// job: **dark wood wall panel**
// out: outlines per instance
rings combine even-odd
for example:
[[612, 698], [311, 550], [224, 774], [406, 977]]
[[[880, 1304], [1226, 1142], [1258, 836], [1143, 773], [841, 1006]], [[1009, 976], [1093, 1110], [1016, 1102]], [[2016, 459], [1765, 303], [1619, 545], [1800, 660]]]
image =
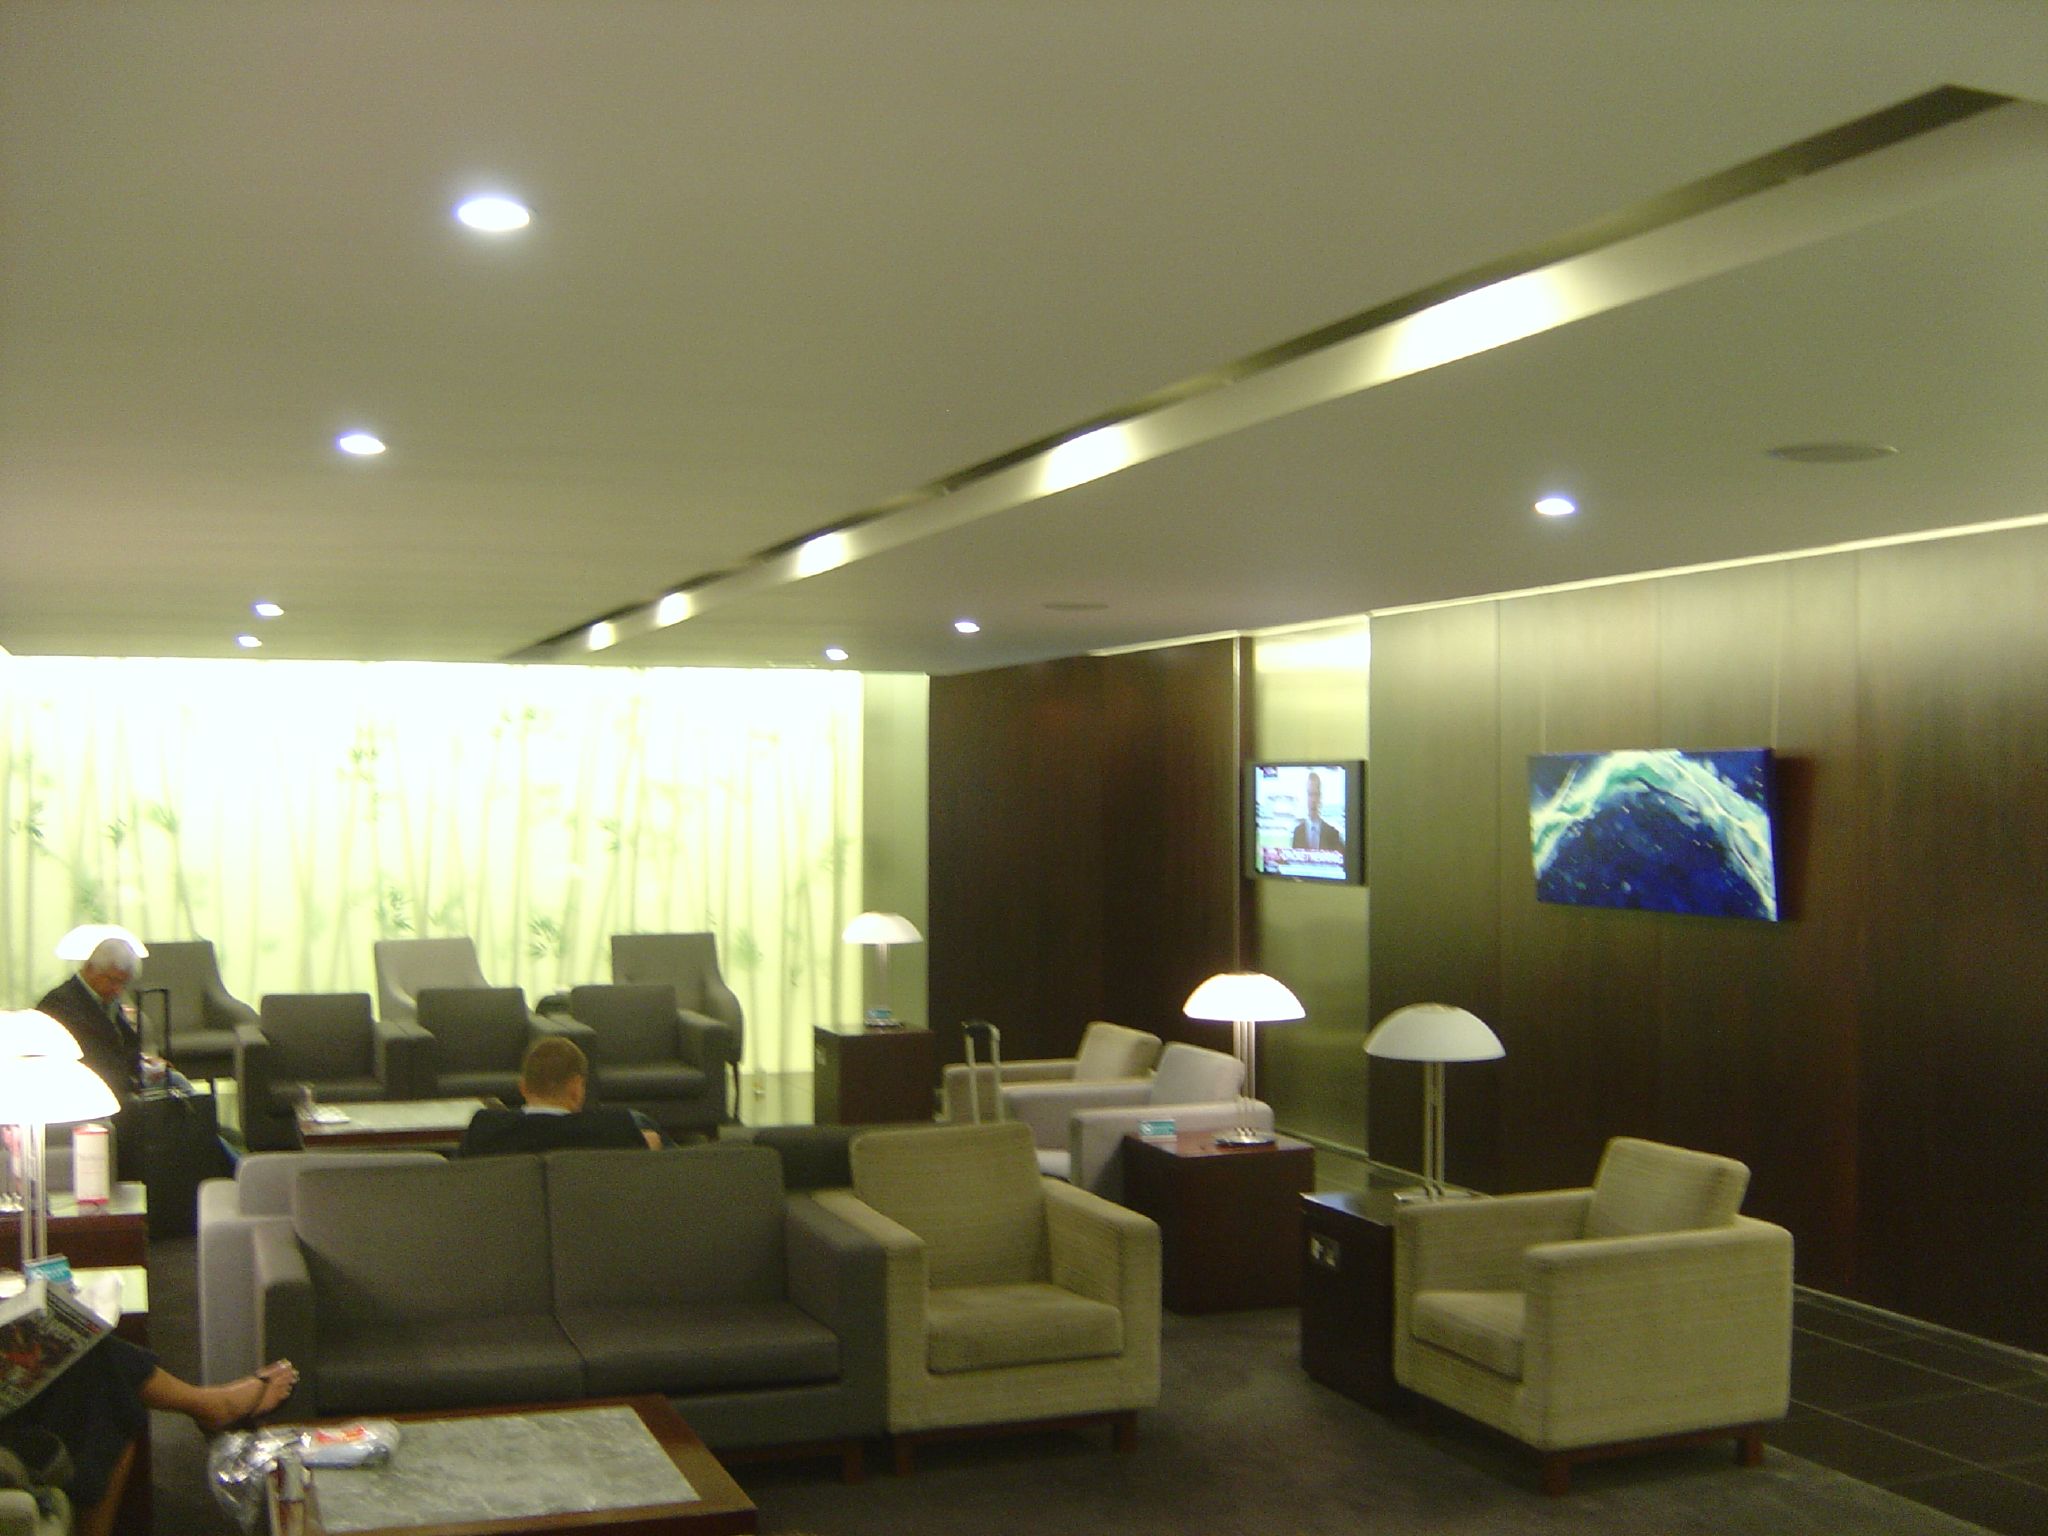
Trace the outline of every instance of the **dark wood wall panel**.
[[[2048, 937], [2039, 918], [2048, 853], [2048, 529], [2028, 529], [1377, 620], [1372, 674], [1374, 867], [1371, 920], [1373, 1016], [1453, 983], [1509, 1045], [1503, 1063], [1451, 1069], [1452, 1175], [1500, 1190], [1584, 1181], [1607, 1135], [1629, 1132], [1730, 1152], [1754, 1169], [1750, 1209], [1794, 1229], [1803, 1281], [2027, 1347], [2048, 1348], [2048, 1318], [2032, 1289], [2048, 1258], [2048, 1120], [2038, 1103], [2048, 1072]], [[1781, 925], [1549, 907], [1535, 903], [1528, 863], [1525, 755], [1534, 750], [1761, 745], [1779, 753]], [[1409, 1121], [1387, 1147], [1379, 1076], [1374, 1077], [1375, 1152], [1399, 1160]], [[1475, 664], [1476, 636], [1497, 627], [1497, 665]], [[1473, 786], [1473, 759], [1487, 760], [1490, 787]], [[1486, 868], [1469, 855], [1480, 839], [1494, 846]]]
[[[1433, 1000], [1466, 1007], [1489, 1021], [1499, 1014], [1498, 608], [1493, 604], [1424, 611], [1374, 626], [1370, 707], [1372, 750], [1368, 777], [1370, 842], [1371, 1017], [1375, 1022], [1399, 1006]], [[1483, 1188], [1500, 1188], [1498, 1076], [1491, 1066], [1450, 1069], [1447, 1086], [1447, 1163], [1452, 1179]], [[1369, 1078], [1367, 1148], [1375, 1158], [1411, 1169], [1421, 1168], [1421, 1068], [1403, 1063], [1373, 1063]], [[1414, 938], [1414, 942], [1381, 944], [1382, 929]]]
[[1195, 982], [1233, 962], [1245, 896], [1237, 862], [1237, 764], [1243, 727], [1236, 642], [1215, 642], [1107, 658], [1083, 658], [932, 680], [930, 688], [930, 997], [944, 1052], [959, 1060], [959, 1020], [986, 1017], [1002, 1028], [1004, 1053], [1013, 1059], [1071, 1053], [1088, 1019], [1107, 1018], [1175, 1037], [1191, 1034], [1178, 1009]]
[[1933, 559], [1925, 546], [1876, 552], [1862, 557], [1861, 696], [1869, 878], [1870, 972], [1862, 1038], [1864, 1175], [1862, 1243], [1867, 1283], [1877, 1301], [1912, 1314], [1942, 1318], [2038, 1348], [2048, 1347], [2048, 1313], [2039, 1292], [2048, 1259], [2048, 947], [2042, 914], [2048, 891], [2048, 533], [2032, 530], [1955, 541]]

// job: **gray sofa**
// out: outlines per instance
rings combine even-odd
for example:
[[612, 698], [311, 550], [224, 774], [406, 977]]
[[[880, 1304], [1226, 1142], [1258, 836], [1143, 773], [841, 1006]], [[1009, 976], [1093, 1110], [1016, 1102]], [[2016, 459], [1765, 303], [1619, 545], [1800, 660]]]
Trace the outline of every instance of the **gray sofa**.
[[850, 1478], [860, 1475], [860, 1439], [885, 1428], [884, 1257], [879, 1244], [803, 1195], [785, 1195], [777, 1156], [765, 1147], [707, 1145], [652, 1153], [580, 1151], [407, 1166], [308, 1169], [296, 1179], [290, 1224], [255, 1223], [251, 1235], [262, 1354], [290, 1357], [302, 1371], [293, 1409], [303, 1415], [350, 1414], [662, 1392], [713, 1448], [836, 1450]]

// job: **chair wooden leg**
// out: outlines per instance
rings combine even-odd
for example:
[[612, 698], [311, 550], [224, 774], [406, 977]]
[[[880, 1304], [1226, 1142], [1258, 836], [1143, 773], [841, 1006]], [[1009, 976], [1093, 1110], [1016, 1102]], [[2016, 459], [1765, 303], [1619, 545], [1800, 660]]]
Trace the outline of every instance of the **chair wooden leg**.
[[1564, 1456], [1552, 1455], [1544, 1457], [1541, 1480], [1542, 1491], [1546, 1496], [1557, 1497], [1565, 1496], [1570, 1492], [1571, 1472], [1571, 1461]]
[[1761, 1465], [1763, 1460], [1763, 1437], [1760, 1427], [1752, 1426], [1737, 1435], [1737, 1459], [1739, 1464], [1745, 1467], [1755, 1467]]
[[1117, 1414], [1112, 1421], [1114, 1450], [1119, 1453], [1130, 1453], [1136, 1449], [1137, 1439], [1136, 1415], [1134, 1411]]
[[857, 1438], [846, 1442], [843, 1448], [841, 1477], [844, 1484], [859, 1484], [865, 1481], [865, 1458], [862, 1444]]
[[907, 1436], [891, 1436], [894, 1476], [908, 1476], [914, 1473], [914, 1444]]

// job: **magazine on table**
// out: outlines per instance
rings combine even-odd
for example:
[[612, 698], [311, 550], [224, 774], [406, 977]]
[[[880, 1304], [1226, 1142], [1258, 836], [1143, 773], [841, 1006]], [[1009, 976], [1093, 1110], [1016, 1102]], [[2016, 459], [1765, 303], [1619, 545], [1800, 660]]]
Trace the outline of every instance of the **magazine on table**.
[[68, 1287], [54, 1286], [40, 1278], [31, 1281], [21, 1292], [0, 1302], [0, 1416], [13, 1412], [42, 1391], [111, 1329], [111, 1324], [84, 1304]]

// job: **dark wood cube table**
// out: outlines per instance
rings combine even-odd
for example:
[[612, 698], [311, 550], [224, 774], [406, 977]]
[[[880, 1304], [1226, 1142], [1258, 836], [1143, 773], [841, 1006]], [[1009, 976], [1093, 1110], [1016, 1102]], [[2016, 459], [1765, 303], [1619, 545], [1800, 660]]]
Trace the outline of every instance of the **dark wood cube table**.
[[821, 1125], [885, 1124], [907, 1122], [929, 1123], [933, 1118], [939, 1073], [936, 1037], [925, 1027], [869, 1028], [861, 1025], [817, 1026], [814, 1030], [814, 1121]]
[[1303, 1235], [1301, 1254], [1301, 1360], [1308, 1376], [1372, 1408], [1387, 1409], [1401, 1405], [1406, 1395], [1393, 1374], [1394, 1197], [1389, 1191], [1312, 1193], [1302, 1197]]
[[1125, 1204], [1157, 1221], [1162, 1231], [1162, 1296], [1168, 1309], [1184, 1314], [1293, 1305], [1299, 1297], [1301, 1198], [1314, 1185], [1314, 1151], [1307, 1143], [1280, 1136], [1268, 1145], [1241, 1148], [1217, 1144], [1214, 1133], [1201, 1131], [1163, 1139], [1127, 1135], [1122, 1148]]
[[[49, 1197], [48, 1246], [51, 1253], [66, 1255], [75, 1269], [137, 1267], [148, 1268], [148, 1205], [145, 1185], [139, 1181], [123, 1181], [113, 1185], [109, 1202], [82, 1206], [71, 1191], [54, 1193]], [[0, 1255], [18, 1255], [20, 1248], [20, 1214], [0, 1212]]]

